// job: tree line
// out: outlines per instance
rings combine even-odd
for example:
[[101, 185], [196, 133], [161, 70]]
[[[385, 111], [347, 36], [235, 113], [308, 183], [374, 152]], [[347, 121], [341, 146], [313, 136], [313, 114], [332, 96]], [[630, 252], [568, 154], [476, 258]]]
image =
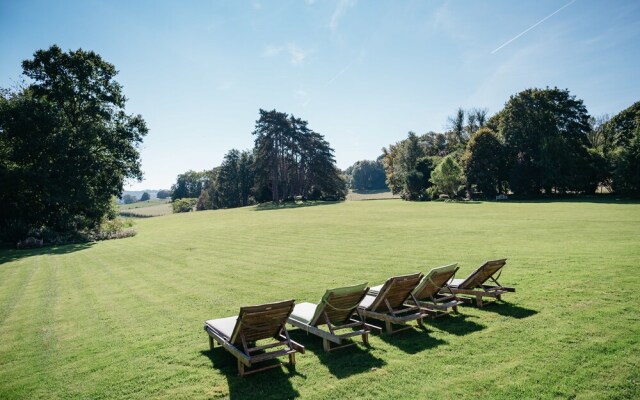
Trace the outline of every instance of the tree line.
[[[116, 217], [115, 198], [122, 196], [125, 179], [142, 179], [139, 148], [148, 131], [143, 117], [125, 112], [126, 99], [116, 78], [117, 69], [94, 52], [81, 50], [64, 52], [56, 45], [36, 51], [32, 58], [22, 63], [23, 74], [30, 81], [11, 89], [0, 89], [0, 239], [17, 241], [29, 235], [44, 237], [47, 232], [87, 232], [115, 225], [108, 223]], [[407, 138], [385, 148], [378, 160], [358, 162], [347, 171], [352, 188], [366, 190], [382, 189], [383, 183], [406, 200], [425, 200], [439, 195], [485, 197], [507, 192], [522, 196], [594, 192], [599, 186], [623, 195], [640, 195], [640, 101], [612, 117], [590, 117], [583, 103], [564, 89], [529, 89], [512, 96], [501, 111], [488, 118], [484, 109], [460, 110], [449, 120], [449, 128], [445, 133], [408, 134]], [[242, 151], [233, 149], [225, 154], [222, 164], [208, 171], [180, 174], [170, 196], [179, 207], [205, 209], [229, 208], [264, 202], [280, 202], [300, 199], [315, 200], [342, 200], [346, 197], [347, 184], [344, 173], [335, 166], [334, 151], [324, 137], [310, 128], [308, 122], [287, 113], [261, 110], [253, 132], [254, 148]]]
[[640, 101], [611, 118], [607, 116], [594, 118], [589, 115], [583, 102], [565, 90], [547, 88], [543, 89], [528, 89], [510, 97], [502, 110], [488, 118], [485, 110], [475, 109], [467, 111], [459, 109], [454, 117], [449, 118], [449, 130], [444, 133], [429, 132], [421, 136], [409, 131], [407, 138], [382, 149], [382, 162], [387, 184], [394, 194], [400, 194], [404, 200], [426, 200], [445, 195], [452, 198], [461, 197], [491, 198], [500, 193], [509, 193], [524, 197], [559, 194], [588, 194], [602, 188], [624, 195], [640, 196]]
[[[257, 203], [270, 202], [279, 203], [296, 199], [313, 200], [343, 200], [346, 195], [346, 183], [341, 172], [335, 165], [334, 151], [322, 135], [309, 128], [308, 122], [292, 115], [274, 110], [269, 111], [260, 109], [253, 133], [255, 137], [253, 150], [242, 150], [232, 149], [226, 153], [221, 165], [210, 170], [200, 172], [190, 171], [180, 174], [172, 188], [171, 196], [174, 201], [187, 198], [197, 199], [194, 205], [199, 210], [241, 207]], [[182, 202], [176, 211], [189, 210], [189, 202]]]

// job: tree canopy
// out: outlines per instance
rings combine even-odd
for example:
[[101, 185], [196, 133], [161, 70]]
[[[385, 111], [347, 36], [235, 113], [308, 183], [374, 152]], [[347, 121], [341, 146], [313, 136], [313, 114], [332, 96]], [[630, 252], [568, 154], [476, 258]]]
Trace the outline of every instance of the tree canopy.
[[198, 198], [203, 188], [212, 177], [210, 172], [206, 171], [197, 172], [192, 170], [190, 170], [182, 174], [178, 175], [176, 183], [171, 188], [171, 199], [174, 201], [183, 198]]
[[461, 163], [467, 179], [467, 185], [474, 186], [486, 197], [491, 197], [504, 190], [506, 178], [506, 168], [507, 160], [504, 147], [495, 133], [491, 130], [487, 128], [482, 128], [475, 133], [471, 138], [461, 159]]
[[606, 132], [605, 136], [611, 138], [607, 143], [611, 144], [605, 149], [604, 157], [609, 156], [609, 167], [611, 172], [612, 186], [615, 191], [623, 194], [640, 196], [640, 101], [634, 104], [613, 117], [609, 121], [604, 123], [602, 129]]
[[37, 50], [32, 59], [22, 62], [23, 74], [31, 81], [27, 86], [12, 90], [3, 90], [0, 94], [0, 179], [3, 183], [3, 189], [0, 193], [0, 225], [4, 227], [3, 237], [15, 240], [30, 230], [45, 227], [58, 231], [82, 230], [96, 227], [108, 215], [112, 198], [121, 195], [125, 178], [142, 179], [138, 148], [148, 131], [145, 122], [140, 115], [130, 115], [125, 112], [126, 101], [120, 85], [115, 80], [117, 69], [94, 52], [81, 50], [65, 52], [55, 45], [46, 50]]
[[386, 178], [382, 162], [377, 160], [374, 161], [370, 160], [361, 160], [354, 163], [350, 170], [350, 174], [351, 178], [350, 181], [351, 188], [355, 190], [375, 190], [388, 189], [385, 180]]
[[485, 109], [458, 109], [454, 116], [449, 117], [446, 133], [430, 132], [420, 135], [410, 132], [407, 138], [383, 149], [383, 162], [387, 183], [392, 192], [407, 200], [424, 200], [442, 193], [443, 185], [428, 186], [434, 181], [432, 173], [447, 156], [463, 167], [467, 194], [490, 197], [500, 191], [526, 197], [542, 195], [592, 193], [599, 187], [606, 187], [620, 194], [640, 195], [638, 148], [640, 141], [637, 137], [640, 123], [640, 101], [612, 117], [605, 116], [594, 118], [589, 115], [582, 101], [571, 95], [568, 90], [535, 88], [525, 90], [510, 97], [504, 108], [489, 118]]
[[275, 110], [269, 111], [260, 109], [260, 117], [255, 124], [255, 145], [254, 152], [255, 158], [256, 186], [260, 200], [270, 200], [276, 203], [299, 196], [310, 199], [342, 200], [346, 195], [346, 184], [335, 164], [334, 151], [322, 135], [310, 129], [306, 121]]
[[587, 148], [588, 143], [587, 134], [590, 130], [589, 115], [582, 101], [570, 95], [568, 90], [552, 89], [529, 89], [512, 96], [501, 113], [499, 131], [504, 141], [509, 161], [509, 184], [512, 191], [518, 194], [528, 195], [537, 194], [544, 190], [547, 195], [556, 192], [564, 193], [568, 191], [581, 192], [590, 184], [593, 173], [586, 170], [589, 164]]

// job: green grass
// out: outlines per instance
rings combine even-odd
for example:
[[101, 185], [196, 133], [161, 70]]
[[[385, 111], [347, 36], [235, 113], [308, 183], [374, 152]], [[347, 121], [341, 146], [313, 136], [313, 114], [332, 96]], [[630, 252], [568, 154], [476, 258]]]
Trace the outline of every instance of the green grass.
[[[335, 398], [570, 398], [587, 399], [640, 397], [640, 204], [579, 201], [518, 203], [414, 203], [391, 201], [351, 202], [283, 209], [247, 208], [170, 215], [136, 221], [136, 237], [90, 244], [22, 251], [0, 250], [0, 398], [128, 398]], [[500, 280], [518, 290], [505, 296], [506, 302], [481, 308], [463, 307], [460, 315], [427, 323], [427, 331], [416, 329], [389, 337], [374, 335], [369, 350], [360, 345], [326, 355], [319, 339], [292, 328], [292, 336], [307, 347], [307, 353], [299, 356], [295, 373], [280, 368], [244, 378], [237, 377], [235, 359], [219, 347], [209, 352], [202, 321], [236, 314], [240, 306], [293, 298], [299, 301], [318, 301], [326, 288], [366, 281], [376, 285], [391, 275], [423, 271], [450, 262], [460, 261], [462, 277], [484, 260], [498, 256], [510, 259]]]
[[346, 200], [350, 201], [365, 200], [383, 200], [387, 199], [400, 198], [400, 195], [393, 195], [391, 191], [387, 189], [382, 190], [349, 190], [349, 193], [347, 195]]

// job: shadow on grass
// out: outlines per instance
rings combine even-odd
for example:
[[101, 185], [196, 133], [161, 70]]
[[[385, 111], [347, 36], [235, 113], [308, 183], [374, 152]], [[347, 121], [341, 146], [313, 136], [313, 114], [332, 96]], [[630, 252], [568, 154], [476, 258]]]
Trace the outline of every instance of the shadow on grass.
[[[307, 333], [301, 330], [293, 330], [289, 332], [292, 339], [304, 345], [306, 351], [312, 353], [319, 358], [320, 362], [327, 367], [330, 373], [339, 379], [345, 378], [353, 375], [370, 371], [374, 368], [380, 368], [387, 363], [382, 360], [372, 355], [368, 349], [363, 349], [358, 343], [357, 345], [335, 350], [329, 353], [325, 352], [322, 345], [322, 339], [316, 336]], [[357, 342], [361, 338], [358, 336], [353, 339]]]
[[59, 255], [71, 253], [87, 249], [94, 245], [93, 241], [87, 243], [71, 244], [67, 245], [53, 246], [48, 246], [40, 248], [18, 250], [13, 248], [5, 247], [0, 247], [0, 264], [18, 260], [29, 257], [44, 255]]
[[[380, 339], [392, 346], [396, 347], [408, 354], [415, 354], [428, 349], [434, 348], [440, 345], [448, 343], [446, 341], [429, 336], [428, 329], [417, 326], [412, 329], [395, 333], [391, 335], [383, 333], [379, 336]], [[366, 323], [370, 323], [369, 319]]]
[[[243, 377], [238, 376], [237, 359], [221, 347], [217, 347], [213, 350], [201, 351], [201, 354], [209, 358], [213, 368], [218, 369], [226, 376], [229, 389], [229, 399], [287, 399], [299, 397], [299, 392], [293, 388], [289, 378], [300, 374], [284, 365], [280, 367], [258, 372], [256, 374]], [[277, 364], [278, 360], [270, 360], [259, 364], [259, 368], [272, 364]], [[282, 360], [289, 360], [285, 356]]]
[[477, 317], [459, 314], [460, 315], [451, 315], [432, 320], [428, 320], [429, 325], [446, 332], [458, 336], [463, 336], [484, 329], [486, 326], [477, 323], [469, 319]]
[[301, 201], [299, 202], [286, 202], [278, 204], [270, 203], [262, 203], [257, 205], [254, 209], [254, 211], [267, 211], [276, 210], [291, 209], [318, 206], [333, 205], [341, 203], [337, 201]]
[[596, 195], [574, 195], [576, 196], [568, 195], [564, 196], [560, 195], [552, 196], [545, 196], [530, 198], [523, 198], [513, 197], [506, 201], [501, 201], [497, 203], [578, 203], [614, 204], [640, 204], [640, 199], [623, 197], [618, 195], [610, 194], [598, 194]]
[[534, 315], [538, 313], [538, 311], [522, 307], [514, 304], [501, 301], [496, 301], [494, 302], [489, 302], [480, 310], [490, 312], [494, 312], [500, 315], [514, 318], [521, 319], [529, 317]]

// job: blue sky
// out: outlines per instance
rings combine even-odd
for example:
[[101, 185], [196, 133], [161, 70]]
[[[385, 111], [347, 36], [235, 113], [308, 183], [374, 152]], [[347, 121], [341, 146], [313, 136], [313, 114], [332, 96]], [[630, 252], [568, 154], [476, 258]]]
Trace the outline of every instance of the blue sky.
[[145, 182], [129, 182], [128, 189], [169, 188], [178, 174], [190, 169], [203, 170], [219, 165], [224, 154], [231, 148], [247, 149], [253, 146], [252, 132], [259, 108], [276, 109], [308, 120], [311, 128], [323, 134], [335, 150], [338, 167], [345, 168], [359, 159], [373, 159], [381, 153], [381, 148], [404, 138], [408, 132], [444, 131], [448, 117], [458, 108], [486, 107], [491, 115], [501, 109], [510, 96], [528, 87], [564, 87], [585, 103], [591, 115], [614, 114], [640, 99], [640, 1], [537, 0], [533, 1], [357, 1], [353, 0], [207, 1], [27, 1], [0, 0], [0, 87], [9, 87], [21, 78], [20, 61], [31, 57], [36, 50], [57, 44], [65, 50], [82, 48], [95, 51], [121, 71], [116, 79], [124, 86], [128, 112], [142, 114], [151, 129], [141, 150]]

